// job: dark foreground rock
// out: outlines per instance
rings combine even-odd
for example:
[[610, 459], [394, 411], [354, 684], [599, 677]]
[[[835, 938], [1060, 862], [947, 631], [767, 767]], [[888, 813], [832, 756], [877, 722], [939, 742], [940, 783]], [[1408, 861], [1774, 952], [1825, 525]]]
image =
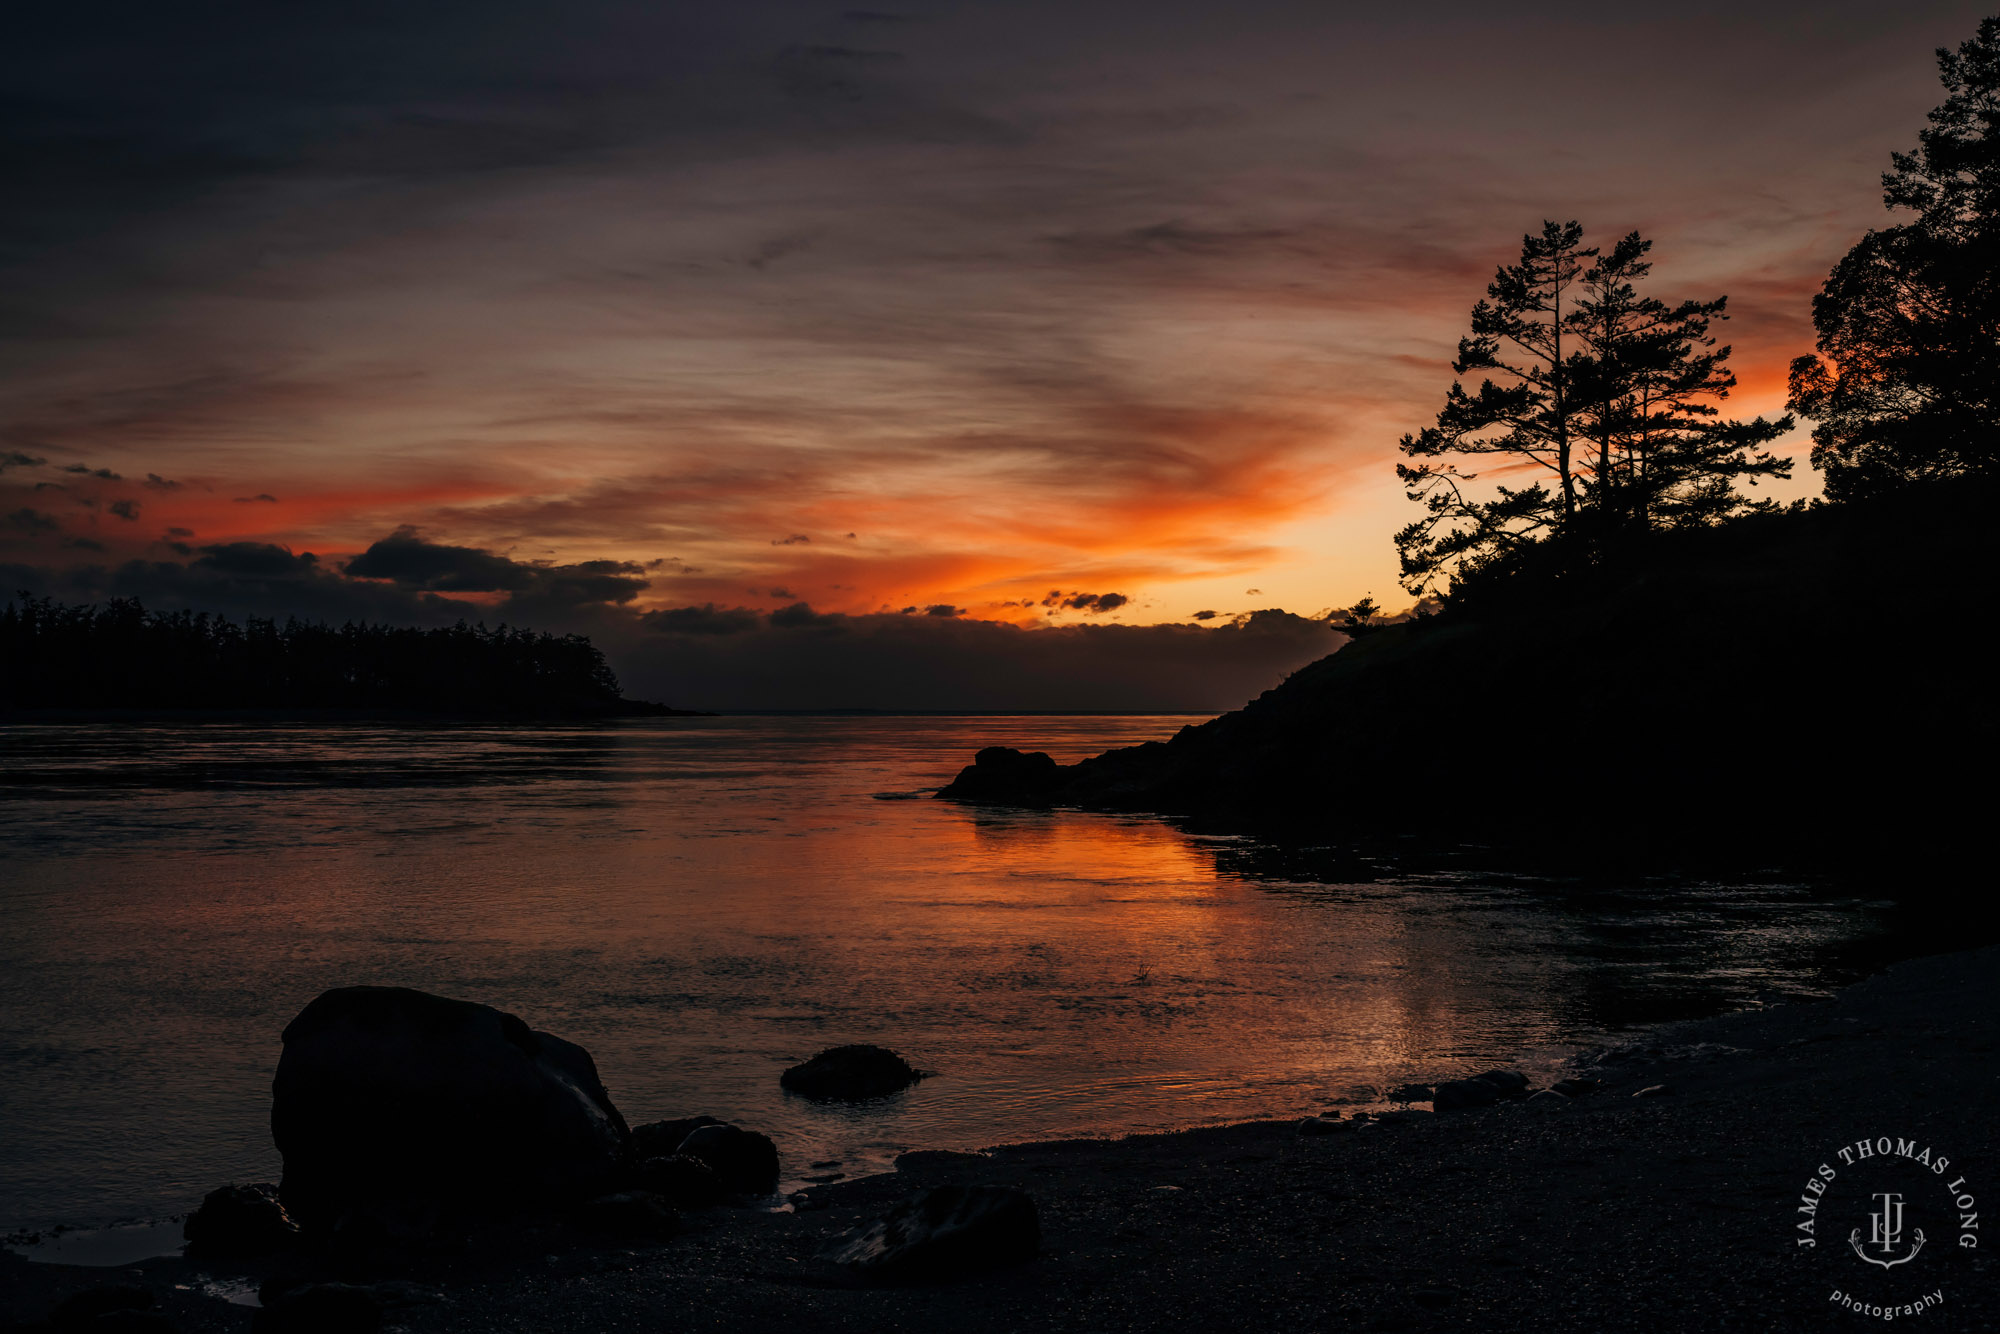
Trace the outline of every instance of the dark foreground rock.
[[1440, 1083], [1433, 1088], [1431, 1099], [1435, 1110], [1441, 1111], [1490, 1105], [1497, 1102], [1526, 1097], [1529, 1091], [1529, 1081], [1520, 1071], [1492, 1070], [1470, 1078]]
[[706, 1126], [727, 1124], [717, 1118], [705, 1115], [646, 1123], [632, 1128], [630, 1135], [630, 1149], [633, 1159], [639, 1161], [655, 1158], [665, 1158], [679, 1153], [681, 1146], [693, 1131]]
[[280, 1202], [278, 1187], [268, 1182], [245, 1185], [229, 1185], [211, 1192], [183, 1226], [190, 1254], [200, 1257], [221, 1259], [255, 1257], [285, 1249], [297, 1241], [299, 1229]]
[[806, 1062], [785, 1070], [780, 1078], [781, 1088], [808, 1098], [823, 1101], [861, 1101], [897, 1093], [926, 1077], [893, 1051], [876, 1045], [854, 1044], [827, 1049]]
[[779, 1177], [779, 1157], [773, 1141], [762, 1134], [729, 1124], [713, 1124], [693, 1130], [679, 1148], [679, 1153], [707, 1164], [724, 1188], [734, 1193], [767, 1196], [776, 1190]]
[[631, 1131], [632, 1182], [658, 1193], [680, 1208], [705, 1208], [736, 1195], [764, 1196], [776, 1191], [780, 1163], [775, 1145], [767, 1136], [705, 1115], [642, 1124]]
[[948, 1281], [1029, 1261], [1039, 1252], [1041, 1232], [1034, 1199], [1023, 1191], [1004, 1187], [951, 1185], [930, 1188], [835, 1243], [828, 1258], [874, 1281], [900, 1283]]
[[490, 1007], [401, 988], [354, 987], [329, 991], [315, 1000], [283, 1031], [284, 1049], [273, 1085], [272, 1134], [285, 1163], [280, 1192], [286, 1209], [306, 1231], [350, 1228], [400, 1239], [424, 1235], [440, 1217], [487, 1209], [585, 1198], [611, 1188], [625, 1161], [627, 1130], [585, 1050]]

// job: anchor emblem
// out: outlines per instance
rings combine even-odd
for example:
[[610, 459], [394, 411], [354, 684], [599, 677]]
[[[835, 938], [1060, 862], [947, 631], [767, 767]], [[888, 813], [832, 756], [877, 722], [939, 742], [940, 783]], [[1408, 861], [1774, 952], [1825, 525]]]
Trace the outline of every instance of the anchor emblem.
[[1855, 1227], [1850, 1236], [1850, 1244], [1856, 1255], [1867, 1263], [1888, 1269], [1912, 1260], [1924, 1245], [1925, 1236], [1920, 1228], [1913, 1231], [1914, 1241], [1908, 1253], [1895, 1258], [1889, 1258], [1903, 1234], [1903, 1198], [1901, 1194], [1884, 1192], [1873, 1195], [1881, 1207], [1870, 1215], [1871, 1225], [1868, 1247], [1879, 1249], [1881, 1256], [1870, 1255], [1862, 1243], [1860, 1229]]

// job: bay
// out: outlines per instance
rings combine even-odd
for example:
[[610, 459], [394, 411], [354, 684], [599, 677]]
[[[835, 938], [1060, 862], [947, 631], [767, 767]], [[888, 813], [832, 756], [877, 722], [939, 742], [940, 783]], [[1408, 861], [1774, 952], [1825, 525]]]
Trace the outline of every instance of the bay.
[[[1509, 870], [1442, 830], [1422, 849], [1281, 849], [1238, 837], [1192, 835], [1153, 818], [964, 808], [928, 797], [984, 744], [1046, 749], [1063, 761], [1171, 733], [1192, 718], [1146, 716], [750, 716], [559, 725], [104, 724], [0, 727], [0, 1229], [172, 1217], [222, 1182], [276, 1179], [268, 1092], [284, 1024], [321, 989], [361, 983], [409, 985], [493, 1004], [588, 1047], [629, 1121], [709, 1113], [765, 1130], [778, 1142], [789, 1180], [882, 1169], [898, 1151], [1152, 1130], [1382, 1103], [1389, 1088], [1518, 1061], [1534, 1069], [1660, 1021], [1825, 992], [1852, 974], [1843, 959], [1887, 930], [1887, 906], [1779, 877], [1599, 880]], [[854, 1040], [888, 1044], [936, 1075], [900, 1097], [851, 1108], [815, 1106], [780, 1092], [779, 1071], [824, 1047]]]

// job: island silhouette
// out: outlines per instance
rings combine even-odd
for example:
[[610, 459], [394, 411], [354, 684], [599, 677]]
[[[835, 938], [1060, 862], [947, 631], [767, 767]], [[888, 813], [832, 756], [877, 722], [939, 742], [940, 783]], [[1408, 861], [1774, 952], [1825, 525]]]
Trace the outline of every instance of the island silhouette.
[[626, 699], [602, 652], [586, 637], [479, 624], [426, 629], [351, 622], [337, 627], [323, 622], [250, 617], [243, 623], [201, 611], [152, 612], [132, 598], [78, 606], [23, 594], [0, 610], [0, 697], [8, 711], [277, 711], [408, 712], [442, 716], [573, 717], [679, 714], [664, 705]]

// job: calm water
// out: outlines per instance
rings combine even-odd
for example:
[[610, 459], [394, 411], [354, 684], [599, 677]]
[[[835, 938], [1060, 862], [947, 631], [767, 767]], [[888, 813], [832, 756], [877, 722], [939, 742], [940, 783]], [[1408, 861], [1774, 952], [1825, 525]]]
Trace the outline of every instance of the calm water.
[[[1827, 900], [1789, 883], [1585, 883], [1477, 873], [1475, 853], [1419, 872], [1391, 857], [1286, 855], [1239, 839], [1191, 837], [1147, 818], [972, 810], [924, 799], [982, 744], [1025, 744], [1069, 759], [1176, 730], [1183, 718], [814, 718], [649, 719], [602, 726], [455, 728], [247, 726], [0, 728], [0, 1230], [182, 1213], [217, 1183], [277, 1176], [265, 1119], [282, 1026], [322, 988], [365, 982], [410, 985], [498, 1005], [587, 1046], [629, 1120], [713, 1113], [772, 1133], [793, 1180], [834, 1159], [849, 1173], [881, 1166], [897, 1151], [1282, 1115], [1512, 1058], [1546, 1061], [1630, 1025], [1826, 989], [1833, 950], [1878, 930], [1882, 905]], [[898, 1099], [856, 1110], [815, 1107], [779, 1093], [778, 1072], [824, 1045], [879, 1040], [939, 1074]]]

